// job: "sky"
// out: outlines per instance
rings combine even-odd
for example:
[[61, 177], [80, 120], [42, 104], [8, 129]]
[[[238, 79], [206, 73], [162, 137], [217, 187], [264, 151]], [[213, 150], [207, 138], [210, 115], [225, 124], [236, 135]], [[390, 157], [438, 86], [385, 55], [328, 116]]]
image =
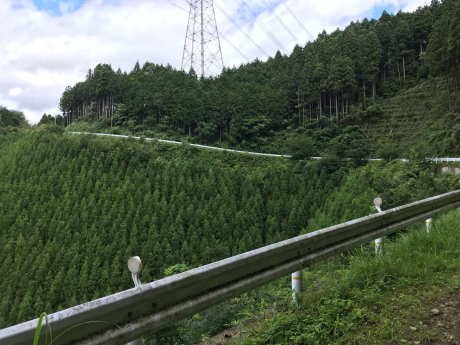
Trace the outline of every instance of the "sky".
[[[138, 60], [142, 67], [146, 61], [170, 66], [180, 70], [188, 18], [188, 0], [0, 0], [0, 22], [2, 26], [0, 33], [0, 104], [10, 109], [23, 111], [31, 125], [37, 123], [44, 113], [54, 115], [59, 114], [59, 100], [66, 86], [72, 86], [84, 80], [88, 71], [100, 63], [109, 63], [114, 70], [131, 71]], [[400, 10], [411, 11], [426, 4], [426, 0], [267, 0], [270, 9], [260, 0], [245, 0], [255, 14], [256, 18], [248, 14], [239, 0], [214, 0], [268, 55], [273, 56], [280, 48], [265, 34], [261, 23], [273, 33], [289, 53], [299, 41], [303, 45], [324, 29], [328, 32], [345, 27], [352, 21], [374, 18], [378, 19], [383, 10], [395, 13]], [[264, 61], [268, 58], [216, 7], [215, 12], [219, 32], [251, 61], [257, 58]], [[232, 67], [248, 62], [229, 44], [221, 38], [222, 53], [225, 66]], [[294, 35], [295, 39], [279, 24], [278, 16]], [[294, 13], [308, 31], [310, 35], [299, 25], [288, 9]]]

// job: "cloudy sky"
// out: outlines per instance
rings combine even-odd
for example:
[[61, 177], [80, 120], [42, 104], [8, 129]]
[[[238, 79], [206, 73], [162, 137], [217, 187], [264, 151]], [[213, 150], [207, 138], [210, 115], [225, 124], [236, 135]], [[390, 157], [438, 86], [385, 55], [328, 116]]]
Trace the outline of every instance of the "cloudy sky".
[[[55, 115], [59, 113], [58, 104], [65, 87], [83, 80], [89, 68], [93, 68], [99, 63], [110, 63], [115, 70], [120, 67], [123, 71], [131, 71], [137, 59], [141, 65], [147, 61], [159, 64], [169, 64], [180, 70], [188, 15], [188, 0], [0, 0], [0, 22], [2, 26], [0, 33], [0, 104], [12, 109], [23, 111], [30, 123], [37, 123], [44, 113]], [[241, 4], [241, 0], [214, 0], [268, 55], [274, 55], [279, 48], [265, 33], [261, 27], [262, 22], [290, 53], [297, 42], [304, 43], [312, 38], [298, 23], [288, 10], [295, 14], [314, 38], [325, 28], [328, 33], [337, 28], [344, 28], [349, 22], [369, 18], [378, 18], [383, 10], [395, 13], [399, 10], [412, 11], [425, 4], [425, 0], [265, 0], [269, 7], [261, 0], [245, 0], [256, 14], [257, 20], [249, 15]], [[266, 61], [266, 56], [244, 36], [241, 32], [216, 6], [216, 15], [219, 31], [250, 60], [257, 58]], [[221, 41], [225, 66], [232, 66], [247, 62], [229, 43]], [[277, 17], [290, 29], [296, 39], [282, 27]]]

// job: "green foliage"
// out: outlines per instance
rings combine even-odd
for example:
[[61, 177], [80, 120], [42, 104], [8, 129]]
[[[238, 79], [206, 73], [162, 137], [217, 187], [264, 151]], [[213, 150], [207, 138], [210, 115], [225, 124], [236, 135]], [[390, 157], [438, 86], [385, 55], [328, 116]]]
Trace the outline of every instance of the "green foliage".
[[60, 115], [57, 115], [54, 117], [45, 113], [40, 120], [38, 124], [38, 126], [43, 125], [54, 125], [54, 124], [62, 126], [64, 125], [64, 121], [65, 121], [64, 117]]
[[187, 271], [191, 269], [187, 264], [178, 264], [171, 266], [164, 270], [164, 277], [168, 277], [174, 275]]
[[309, 225], [305, 232], [309, 232], [365, 216], [376, 212], [372, 200], [379, 195], [383, 199], [382, 209], [386, 210], [418, 200], [458, 189], [458, 179], [453, 175], [443, 175], [438, 178], [436, 165], [422, 160], [413, 152], [410, 162], [403, 162], [396, 160], [387, 163], [383, 161], [374, 162], [353, 171], [345, 177], [341, 185], [334, 190], [326, 200], [321, 209], [317, 209], [314, 218], [310, 220]]
[[[444, 284], [444, 279], [457, 273], [460, 258], [456, 244], [460, 239], [458, 230], [459, 210], [455, 210], [448, 214], [436, 219], [429, 234], [424, 224], [416, 225], [390, 239], [385, 240], [385, 256], [375, 256], [372, 246], [365, 245], [351, 252], [315, 265], [304, 271], [304, 281], [307, 292], [301, 295], [298, 307], [292, 304], [278, 310], [271, 316], [262, 321], [247, 334], [240, 337], [234, 344], [337, 344], [368, 343], [399, 340], [400, 330], [388, 319], [389, 325], [383, 324], [382, 310], [389, 306], [387, 312], [390, 318], [399, 318], [399, 309], [414, 305], [414, 289], [426, 289], [424, 283], [437, 294], [441, 290], [439, 286]], [[373, 334], [362, 334], [370, 328]], [[395, 302], [404, 299], [402, 303]]]
[[448, 38], [448, 51], [453, 59], [457, 61], [458, 66], [460, 55], [460, 1], [457, 0], [453, 5], [453, 10], [451, 16]]
[[64, 133], [65, 129], [64, 127], [60, 125], [50, 124], [44, 124], [40, 126], [40, 131], [44, 131], [62, 135]]
[[[42, 327], [43, 318], [45, 318], [46, 324], [45, 328], [47, 326], [48, 326], [50, 331], [50, 337], [52, 342], [52, 334], [51, 329], [48, 323], [47, 316], [48, 315], [44, 312], [42, 313], [41, 313], [39, 317], [37, 326], [35, 334], [34, 339], [33, 345], [38, 345], [40, 334]], [[46, 338], [48, 335], [48, 328], [46, 331]]]
[[400, 153], [399, 148], [392, 143], [388, 142], [384, 142], [379, 145], [379, 149], [376, 155], [387, 162], [397, 159], [400, 157]]
[[296, 160], [300, 159], [304, 159], [315, 156], [317, 153], [314, 143], [312, 139], [306, 136], [302, 135], [295, 135], [297, 136], [289, 137], [286, 142], [287, 151], [292, 157], [292, 159]]
[[[142, 282], [148, 282], [194, 267], [222, 259], [297, 235], [306, 227], [313, 204], [320, 205], [334, 186], [341, 182], [343, 171], [332, 174], [329, 179], [316, 165], [300, 166], [279, 158], [258, 157], [225, 152], [202, 150], [186, 145], [180, 146], [144, 141], [95, 137], [90, 135], [59, 135], [54, 132], [62, 126], [42, 125], [29, 133], [13, 133], [0, 137], [0, 239], [5, 245], [0, 253], [1, 275], [10, 277], [0, 282], [4, 297], [0, 305], [0, 328], [33, 318], [44, 311], [50, 313], [130, 288], [132, 283], [125, 264], [130, 256], [138, 255], [143, 259]], [[319, 199], [307, 198], [308, 194], [315, 195], [317, 189], [322, 191]], [[329, 192], [324, 188], [327, 183]]]
[[0, 130], [3, 128], [4, 131], [6, 127], [12, 127], [27, 126], [28, 124], [23, 113], [19, 111], [13, 110], [9, 110], [9, 109], [5, 107], [0, 105]]
[[330, 143], [330, 149], [333, 154], [340, 158], [352, 158], [360, 160], [367, 158], [370, 152], [369, 148], [366, 144], [362, 130], [359, 126], [349, 126], [339, 135], [333, 139]]
[[[0, 305], [0, 328], [34, 318], [42, 312], [50, 313], [130, 288], [132, 283], [125, 264], [130, 256], [138, 255], [143, 259], [142, 282], [148, 282], [283, 240], [307, 232], [372, 213], [372, 199], [379, 194], [384, 201], [384, 209], [400, 205], [457, 188], [456, 179], [448, 176], [437, 178], [434, 167], [413, 155], [410, 164], [398, 161], [372, 163], [347, 172], [354, 163], [341, 163], [333, 158], [317, 162], [295, 161], [200, 149], [184, 145], [169, 145], [156, 142], [108, 138], [89, 135], [59, 135], [48, 129], [53, 125], [42, 125], [29, 132], [13, 133], [0, 137], [0, 180], [0, 240], [4, 245], [0, 255], [0, 274], [10, 278], [0, 282], [0, 289], [4, 291]], [[210, 309], [150, 337], [151, 344], [192, 344], [220, 331], [228, 325], [260, 313], [278, 300], [290, 295], [287, 282], [280, 281], [251, 293]], [[345, 317], [351, 312], [340, 304], [349, 297], [330, 297], [331, 301]], [[325, 315], [320, 328], [323, 335], [331, 331], [329, 316]], [[311, 305], [320, 310], [325, 302]]]
[[[264, 62], [257, 60], [239, 67], [225, 68], [218, 77], [198, 79], [193, 71], [188, 73], [148, 62], [141, 66], [137, 63], [130, 73], [115, 72], [110, 65], [100, 64], [88, 74], [86, 80], [66, 89], [61, 97], [60, 108], [65, 112], [69, 125], [83, 118], [100, 124], [87, 124], [88, 132], [99, 131], [138, 135], [175, 140], [182, 140], [186, 135], [190, 143], [203, 143], [246, 150], [285, 154], [294, 149], [297, 134], [306, 134], [322, 156], [329, 147], [347, 139], [342, 138], [332, 141], [349, 127], [359, 125], [365, 132], [374, 125], [382, 126], [391, 121], [394, 109], [384, 106], [390, 99], [418, 85], [423, 79], [448, 75], [451, 90], [459, 83], [453, 56], [457, 50], [458, 25], [456, 19], [451, 20], [452, 13], [457, 11], [457, 0], [446, 0], [441, 4], [434, 2], [429, 6], [420, 7], [412, 13], [383, 14], [379, 20], [351, 22], [345, 29], [328, 33], [324, 31], [313, 41], [303, 46], [297, 46], [289, 56], [278, 54]], [[368, 152], [349, 148], [357, 158], [377, 153], [379, 140], [370, 139], [364, 146]], [[394, 125], [387, 133], [396, 147], [402, 140], [390, 130], [402, 127]], [[415, 122], [421, 128], [426, 124], [420, 112]], [[442, 116], [443, 110], [438, 107], [432, 111], [437, 117]], [[404, 155], [409, 150], [397, 147]], [[407, 133], [417, 133], [417, 130], [403, 130]], [[429, 98], [436, 98], [437, 93], [432, 93]], [[69, 129], [83, 128], [80, 124]], [[300, 156], [305, 157], [306, 153], [299, 152]]]

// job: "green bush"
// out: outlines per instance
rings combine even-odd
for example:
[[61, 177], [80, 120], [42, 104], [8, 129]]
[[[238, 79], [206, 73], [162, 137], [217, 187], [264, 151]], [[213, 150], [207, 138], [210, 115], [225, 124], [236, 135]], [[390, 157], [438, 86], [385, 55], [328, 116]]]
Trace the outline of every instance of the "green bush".
[[307, 136], [299, 134], [288, 138], [286, 141], [287, 151], [292, 157], [293, 160], [305, 159], [316, 155], [317, 151], [313, 140]]

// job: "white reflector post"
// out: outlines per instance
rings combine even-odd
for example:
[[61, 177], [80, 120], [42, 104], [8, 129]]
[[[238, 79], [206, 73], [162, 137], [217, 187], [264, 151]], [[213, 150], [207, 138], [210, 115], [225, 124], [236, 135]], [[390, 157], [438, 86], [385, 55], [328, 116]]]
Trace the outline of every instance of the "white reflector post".
[[[142, 284], [139, 278], [139, 274], [142, 268], [142, 264], [141, 260], [139, 256], [134, 256], [136, 257], [131, 257], [128, 261], [128, 267], [131, 273], [132, 273], [132, 277], [135, 287], [139, 287], [143, 285]], [[143, 345], [143, 338], [139, 338], [129, 343], [127, 344], [129, 345]]]
[[426, 224], [427, 232], [429, 233], [431, 229], [433, 221], [433, 220], [434, 219], [430, 218], [426, 220]]
[[383, 238], [379, 238], [375, 240], [375, 251], [377, 255], [382, 255], [383, 253]]
[[[383, 237], [375, 240], [375, 251], [377, 255], [382, 255], [383, 253]], [[373, 201], [376, 208], [379, 213], [380, 213], [384, 212], [381, 210], [382, 200], [380, 197], [376, 197]]]
[[302, 270], [292, 273], [291, 279], [292, 283], [292, 287], [293, 293], [292, 292], [293, 300], [296, 304], [297, 302], [297, 294], [299, 294], [302, 290]]
[[139, 274], [142, 268], [142, 263], [140, 257], [136, 256], [135, 257], [131, 257], [128, 261], [128, 267], [132, 274], [132, 278], [135, 286], [136, 287], [142, 286], [142, 282], [141, 284], [139, 277]]
[[130, 345], [143, 345], [143, 338], [138, 338], [140, 339], [137, 339], [127, 344]]
[[376, 208], [379, 213], [383, 212], [382, 211], [380, 207], [382, 204], [382, 199], [379, 197], [378, 197], [373, 200], [375, 201], [373, 201]]

